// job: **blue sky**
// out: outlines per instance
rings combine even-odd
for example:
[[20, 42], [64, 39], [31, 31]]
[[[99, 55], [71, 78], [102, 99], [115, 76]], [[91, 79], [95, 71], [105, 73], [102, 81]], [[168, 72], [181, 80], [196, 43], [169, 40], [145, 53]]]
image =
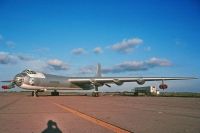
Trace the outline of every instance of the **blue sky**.
[[[55, 74], [75, 76], [90, 76], [94, 75], [95, 67], [96, 63], [101, 63], [105, 77], [106, 76], [192, 76], [199, 77], [200, 73], [199, 50], [200, 52], [200, 3], [196, 0], [171, 0], [167, 1], [153, 0], [102, 0], [96, 1], [88, 0], [84, 1], [72, 0], [61, 0], [55, 1], [51, 0], [47, 1], [43, 0], [0, 0], [0, 80], [11, 78], [17, 73], [26, 68], [42, 71]], [[168, 91], [193, 91], [200, 92], [200, 83], [198, 79], [191, 81], [185, 81], [167, 82], [170, 86]], [[129, 88], [138, 84], [126, 84], [125, 87], [120, 87], [119, 89]], [[150, 83], [158, 85], [160, 83]]]

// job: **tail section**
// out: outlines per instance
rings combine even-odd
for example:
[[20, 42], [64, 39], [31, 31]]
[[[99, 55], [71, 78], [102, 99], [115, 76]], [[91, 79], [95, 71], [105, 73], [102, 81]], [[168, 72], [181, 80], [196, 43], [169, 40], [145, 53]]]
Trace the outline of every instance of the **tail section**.
[[101, 70], [101, 64], [99, 62], [97, 65], [96, 77], [102, 77]]

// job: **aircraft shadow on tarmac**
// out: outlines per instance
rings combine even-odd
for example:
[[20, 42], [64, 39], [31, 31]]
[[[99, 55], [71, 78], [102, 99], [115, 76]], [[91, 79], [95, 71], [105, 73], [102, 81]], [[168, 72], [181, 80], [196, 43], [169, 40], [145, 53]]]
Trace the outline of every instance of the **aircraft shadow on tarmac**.
[[62, 132], [58, 127], [56, 122], [52, 120], [49, 120], [47, 123], [47, 128], [42, 131], [41, 133], [62, 133]]

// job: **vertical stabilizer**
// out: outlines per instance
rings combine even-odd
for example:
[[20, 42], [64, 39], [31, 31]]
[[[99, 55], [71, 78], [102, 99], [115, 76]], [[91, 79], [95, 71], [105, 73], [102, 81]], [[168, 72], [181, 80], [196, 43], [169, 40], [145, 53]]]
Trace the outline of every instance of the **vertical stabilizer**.
[[99, 62], [97, 65], [96, 77], [102, 77], [101, 72], [101, 64]]

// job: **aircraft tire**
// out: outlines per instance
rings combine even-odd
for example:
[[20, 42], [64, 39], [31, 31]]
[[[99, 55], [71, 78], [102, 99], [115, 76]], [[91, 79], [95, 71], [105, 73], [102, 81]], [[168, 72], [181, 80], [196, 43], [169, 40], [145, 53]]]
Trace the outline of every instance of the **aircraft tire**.
[[32, 91], [32, 96], [35, 97], [35, 96], [38, 97], [38, 91]]
[[51, 96], [59, 96], [59, 92], [55, 91], [53, 91], [52, 93], [51, 91]]
[[32, 95], [33, 97], [35, 92], [33, 91], [32, 91]]
[[36, 97], [38, 97], [38, 91], [36, 91], [35, 94]]
[[92, 95], [94, 97], [99, 97], [99, 93], [97, 92], [93, 92]]

